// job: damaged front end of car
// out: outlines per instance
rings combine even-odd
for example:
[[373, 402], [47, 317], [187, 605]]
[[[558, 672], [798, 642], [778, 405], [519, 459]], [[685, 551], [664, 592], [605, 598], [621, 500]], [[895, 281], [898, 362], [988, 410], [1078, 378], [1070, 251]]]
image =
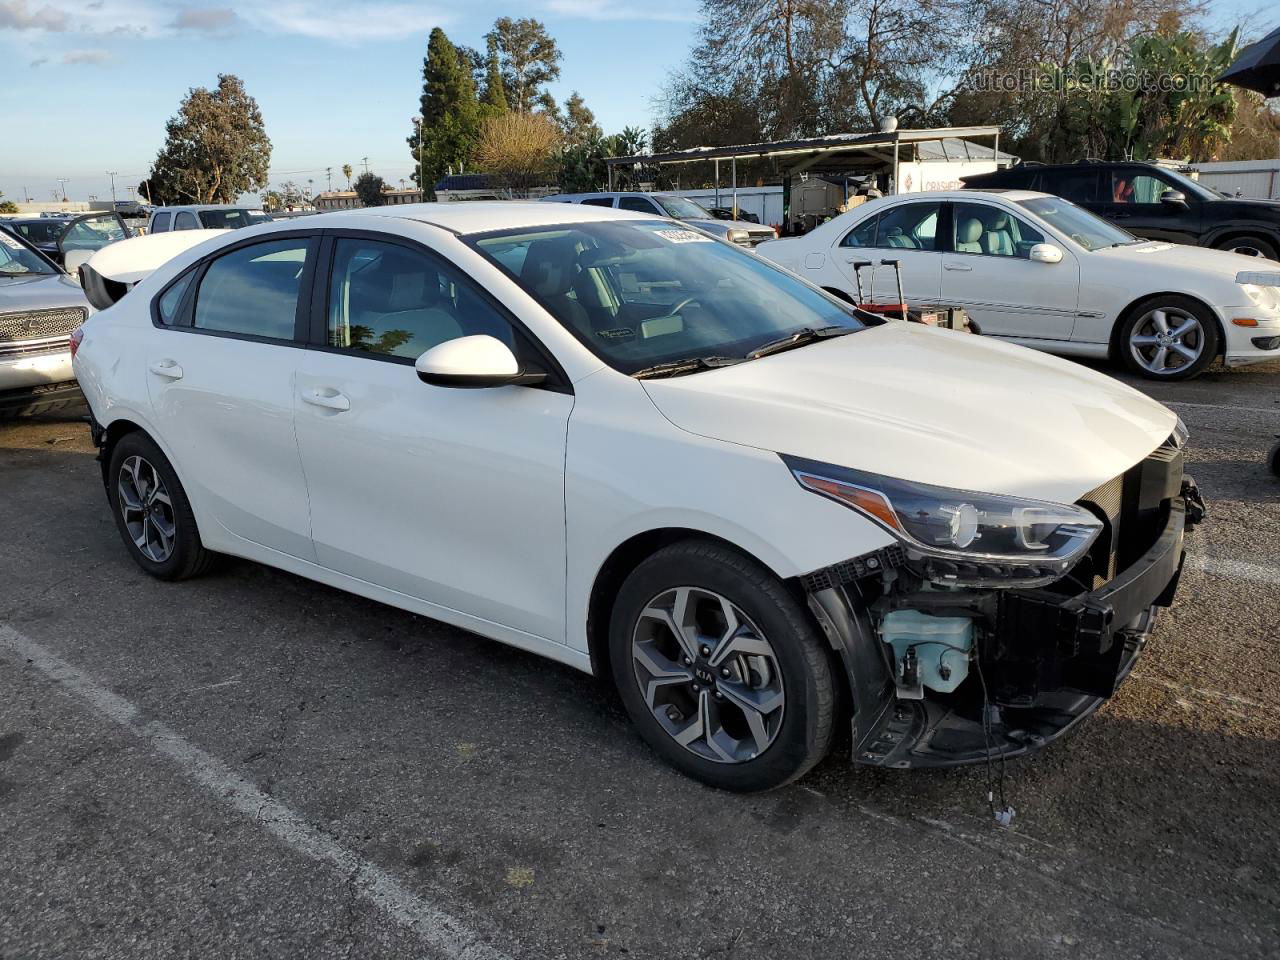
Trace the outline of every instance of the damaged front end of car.
[[1180, 426], [1173, 436], [1136, 465], [1067, 506], [923, 486], [784, 456], [800, 485], [863, 513], [898, 537], [894, 545], [800, 577], [811, 610], [843, 663], [852, 695], [853, 759], [858, 763], [899, 768], [951, 766], [1013, 756], [1039, 748], [1069, 731], [1110, 697], [1131, 670], [1153, 626], [1156, 609], [1171, 605], [1182, 568], [1184, 534], [1203, 518], [1205, 509], [1193, 479], [1183, 474], [1185, 432]]

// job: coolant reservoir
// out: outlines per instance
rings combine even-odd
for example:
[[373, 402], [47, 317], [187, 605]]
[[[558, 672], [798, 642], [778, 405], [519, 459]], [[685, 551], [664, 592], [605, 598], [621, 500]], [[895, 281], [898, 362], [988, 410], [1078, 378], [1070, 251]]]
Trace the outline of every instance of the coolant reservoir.
[[[970, 653], [973, 648], [973, 620], [963, 617], [939, 617], [913, 610], [898, 610], [883, 616], [880, 628], [882, 639], [893, 648], [900, 696], [920, 698], [923, 686], [941, 693], [952, 693], [968, 675]], [[913, 647], [919, 683], [904, 685], [904, 660]]]

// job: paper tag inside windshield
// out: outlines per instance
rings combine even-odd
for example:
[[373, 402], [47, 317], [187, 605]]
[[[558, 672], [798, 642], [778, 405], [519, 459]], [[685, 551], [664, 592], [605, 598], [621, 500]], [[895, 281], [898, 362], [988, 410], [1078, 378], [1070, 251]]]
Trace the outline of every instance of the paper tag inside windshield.
[[655, 230], [656, 235], [663, 238], [672, 243], [713, 242], [711, 238], [694, 230], [674, 229]]
[[24, 248], [17, 240], [10, 236], [2, 230], [0, 230], [0, 241], [10, 248], [16, 250], [21, 250]]

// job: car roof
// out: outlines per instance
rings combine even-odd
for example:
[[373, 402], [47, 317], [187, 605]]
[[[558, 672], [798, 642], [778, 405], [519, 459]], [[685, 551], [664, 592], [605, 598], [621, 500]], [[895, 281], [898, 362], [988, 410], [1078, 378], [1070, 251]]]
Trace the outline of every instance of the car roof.
[[[892, 195], [883, 199], [895, 201], [916, 200], [957, 200], [990, 198], [998, 196], [1015, 203], [1026, 200], [1053, 196], [1044, 192], [1009, 188], [970, 188], [941, 191], [933, 191]], [[852, 213], [862, 208], [854, 207]]]
[[[370, 216], [411, 220], [438, 226], [461, 235], [466, 235], [506, 229], [518, 229], [581, 222], [614, 221], [628, 219], [662, 219], [653, 215], [596, 206], [546, 203], [534, 201], [456, 201], [358, 208], [309, 215], [301, 221], [307, 227], [340, 227], [345, 220], [355, 217]], [[298, 220], [276, 222], [297, 228]]]
[[153, 208], [153, 213], [173, 211], [188, 211], [227, 210], [235, 209], [242, 210], [260, 210], [261, 206], [256, 206], [237, 204], [186, 204], [157, 207]]

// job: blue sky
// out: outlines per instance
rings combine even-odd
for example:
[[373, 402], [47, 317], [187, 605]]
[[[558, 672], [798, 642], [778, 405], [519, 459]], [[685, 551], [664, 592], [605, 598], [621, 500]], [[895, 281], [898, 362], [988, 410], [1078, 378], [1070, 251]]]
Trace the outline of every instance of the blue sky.
[[[316, 191], [326, 187], [325, 166], [331, 166], [336, 187], [343, 162], [360, 170], [362, 157], [391, 184], [408, 177], [414, 165], [404, 143], [416, 106], [427, 33], [439, 24], [455, 42], [482, 47], [482, 35], [498, 16], [535, 16], [544, 22], [563, 50], [562, 77], [551, 89], [560, 102], [574, 89], [580, 91], [607, 132], [653, 122], [652, 99], [672, 71], [681, 65], [697, 30], [695, 0], [528, 0], [518, 4], [473, 0], [469, 4], [301, 0], [182, 2], [171, 0], [0, 0], [0, 84], [9, 89], [0, 99], [0, 190], [7, 198], [48, 200], [63, 176], [71, 199], [111, 195], [106, 170], [117, 170], [117, 197], [143, 177], [163, 140], [164, 125], [191, 86], [213, 86], [220, 71], [239, 75], [262, 109], [273, 145], [272, 182], [313, 180]], [[1214, 0], [1211, 19], [1216, 28], [1253, 13], [1258, 27], [1276, 18], [1261, 0]]]

